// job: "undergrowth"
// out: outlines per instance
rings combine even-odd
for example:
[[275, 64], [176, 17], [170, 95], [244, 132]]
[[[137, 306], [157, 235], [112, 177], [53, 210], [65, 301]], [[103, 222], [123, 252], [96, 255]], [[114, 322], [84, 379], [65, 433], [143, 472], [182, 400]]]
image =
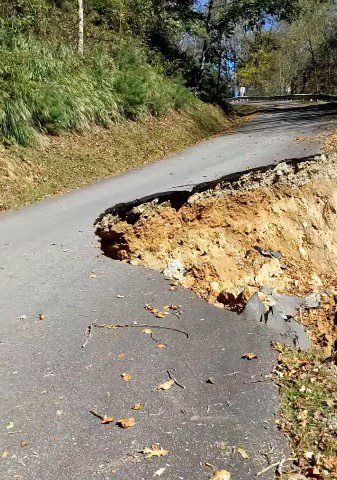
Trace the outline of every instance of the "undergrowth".
[[295, 457], [295, 464], [297, 468], [304, 476], [298, 478], [314, 478], [318, 479], [337, 478], [337, 418], [336, 414], [337, 398], [337, 369], [334, 358], [326, 358], [319, 351], [307, 352], [299, 352], [292, 349], [284, 349], [281, 354], [276, 372], [281, 391], [281, 413], [279, 421], [280, 426], [290, 439]]
[[2, 51], [0, 58], [0, 140], [6, 144], [17, 143], [24, 146], [31, 145], [37, 142], [42, 133], [57, 134], [64, 132], [80, 132], [94, 124], [106, 127], [122, 118], [143, 120], [150, 115], [162, 115], [174, 109], [183, 109], [191, 106], [196, 100], [192, 93], [178, 81], [167, 78], [163, 73], [160, 66], [148, 62], [145, 50], [141, 47], [125, 41], [112, 50], [98, 46], [89, 48], [82, 58], [73, 49], [61, 43], [42, 42], [30, 36], [18, 35], [14, 38], [0, 33], [0, 47]]

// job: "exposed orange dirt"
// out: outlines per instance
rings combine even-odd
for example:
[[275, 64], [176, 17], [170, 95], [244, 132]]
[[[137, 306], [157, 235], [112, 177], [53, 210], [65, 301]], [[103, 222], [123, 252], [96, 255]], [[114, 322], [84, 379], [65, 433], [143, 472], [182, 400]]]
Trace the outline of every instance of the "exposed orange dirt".
[[[323, 158], [293, 166], [281, 165], [269, 172], [248, 174], [233, 185], [223, 184], [213, 190], [193, 195], [178, 209], [174, 208], [169, 201], [162, 203], [156, 201], [133, 208], [124, 218], [117, 215], [107, 215], [97, 226], [97, 234], [102, 238], [102, 248], [107, 255], [113, 258], [163, 271], [167, 277], [192, 290], [204, 299], [217, 306], [237, 309], [239, 303], [243, 306], [253, 293], [267, 286], [280, 293], [295, 294], [301, 296], [314, 292], [334, 292], [337, 288], [336, 272], [337, 264], [337, 156]], [[328, 345], [332, 346], [335, 333], [335, 326], [333, 321], [324, 332], [324, 325], [320, 327], [320, 335], [328, 335]]]

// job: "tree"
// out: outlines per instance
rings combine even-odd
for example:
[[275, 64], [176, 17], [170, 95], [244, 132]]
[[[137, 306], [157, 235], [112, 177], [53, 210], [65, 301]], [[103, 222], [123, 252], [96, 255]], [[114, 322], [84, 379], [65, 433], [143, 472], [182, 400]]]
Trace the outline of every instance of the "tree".
[[80, 55], [83, 55], [84, 49], [84, 17], [83, 4], [83, 0], [78, 0], [78, 51]]

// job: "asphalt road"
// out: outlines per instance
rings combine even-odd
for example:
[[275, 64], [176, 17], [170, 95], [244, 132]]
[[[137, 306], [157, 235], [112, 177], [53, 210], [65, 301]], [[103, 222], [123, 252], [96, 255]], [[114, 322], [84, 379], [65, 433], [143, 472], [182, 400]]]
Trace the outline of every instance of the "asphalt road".
[[[208, 479], [212, 473], [205, 462], [230, 471], [234, 480], [255, 478], [256, 473], [267, 466], [268, 453], [271, 461], [278, 461], [288, 454], [286, 441], [273, 425], [278, 403], [277, 389], [265, 375], [270, 372], [275, 357], [270, 347], [271, 333], [259, 325], [208, 305], [186, 290], [169, 291], [169, 284], [159, 273], [113, 261], [101, 255], [92, 225], [98, 215], [115, 204], [160, 191], [187, 188], [194, 184], [245, 169], [318, 153], [325, 134], [335, 126], [337, 110], [330, 105], [312, 105], [306, 106], [283, 104], [279, 107], [271, 105], [253, 121], [231, 134], [219, 137], [154, 164], [14, 212], [0, 215], [0, 310], [0, 370], [1, 376], [0, 425], [0, 474], [2, 479], [47, 480], [131, 479], [151, 479], [159, 469], [164, 468], [161, 479]], [[81, 348], [88, 324], [94, 322], [103, 323], [164, 325], [189, 333], [189, 338], [177, 331], [156, 329], [153, 337], [168, 344], [167, 349], [158, 349], [155, 342], [139, 328], [111, 330], [95, 328], [85, 348]], [[171, 315], [163, 321], [154, 318], [144, 308], [146, 302], [161, 307], [166, 304], [180, 304], [183, 308], [181, 318]], [[89, 410], [118, 418], [135, 416], [137, 422], [134, 427], [124, 430], [113, 425], [103, 425]], [[166, 457], [148, 460], [139, 451], [155, 443], [170, 451]], [[153, 391], [156, 386], [168, 379], [167, 369], [185, 388], [174, 385], [169, 391]], [[256, 353], [259, 359], [249, 362], [240, 357], [248, 351]], [[245, 448], [250, 458], [244, 459], [233, 447]], [[131, 373], [132, 381], [123, 382], [121, 373]], [[144, 406], [135, 413], [130, 408], [140, 401]], [[294, 141], [294, 137], [311, 137], [310, 141]], [[272, 469], [260, 478], [274, 478]]]

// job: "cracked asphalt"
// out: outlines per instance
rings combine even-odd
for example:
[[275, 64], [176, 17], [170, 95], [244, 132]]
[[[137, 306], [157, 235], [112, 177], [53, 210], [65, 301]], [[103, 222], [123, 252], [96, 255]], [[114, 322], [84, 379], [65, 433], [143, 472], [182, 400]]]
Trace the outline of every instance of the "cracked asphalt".
[[[198, 183], [250, 168], [319, 153], [324, 136], [334, 128], [337, 118], [336, 106], [323, 104], [301, 105], [284, 103], [280, 105], [266, 105], [264, 111], [252, 121], [229, 135], [221, 136], [142, 169], [129, 172], [76, 191], [0, 216], [0, 309], [0, 372], [1, 376], [0, 425], [0, 470], [2, 479], [47, 480], [102, 479], [149, 480], [163, 467], [162, 479], [210, 479], [213, 470], [204, 466], [205, 462], [231, 472], [233, 480], [252, 479], [268, 465], [267, 458], [274, 462], [290, 455], [287, 443], [274, 424], [278, 405], [278, 391], [268, 376], [276, 357], [270, 346], [273, 333], [252, 320], [212, 307], [185, 289], [169, 290], [169, 283], [157, 272], [124, 264], [102, 256], [92, 225], [96, 218], [110, 206], [162, 191], [189, 188]], [[174, 330], [154, 329], [154, 339], [169, 346], [158, 350], [156, 342], [138, 328], [102, 329], [94, 328], [85, 348], [81, 348], [86, 338], [86, 328], [93, 323], [162, 325], [188, 332], [189, 338]], [[164, 319], [157, 319], [144, 309], [146, 303], [160, 308], [166, 304], [182, 304], [182, 315], [178, 318], [172, 314]], [[118, 419], [134, 416], [137, 422], [134, 427], [124, 430], [112, 424], [104, 425], [89, 410]], [[166, 457], [148, 460], [140, 451], [154, 443], [170, 451]], [[185, 388], [174, 385], [169, 391], [155, 391], [155, 387], [168, 379], [167, 369]], [[247, 352], [254, 352], [258, 358], [249, 362], [240, 357]], [[245, 460], [234, 448], [244, 448], [250, 457]], [[121, 373], [131, 373], [132, 381], [123, 382]], [[144, 405], [137, 413], [130, 408], [139, 401]], [[295, 141], [294, 137], [310, 137], [312, 141]], [[269, 471], [260, 478], [273, 478], [273, 470]], [[38, 320], [39, 314], [45, 314], [44, 320]]]

